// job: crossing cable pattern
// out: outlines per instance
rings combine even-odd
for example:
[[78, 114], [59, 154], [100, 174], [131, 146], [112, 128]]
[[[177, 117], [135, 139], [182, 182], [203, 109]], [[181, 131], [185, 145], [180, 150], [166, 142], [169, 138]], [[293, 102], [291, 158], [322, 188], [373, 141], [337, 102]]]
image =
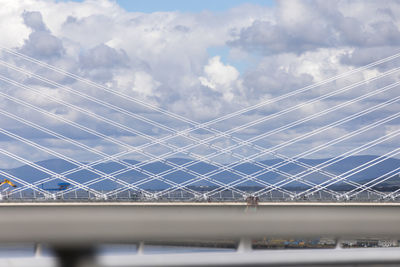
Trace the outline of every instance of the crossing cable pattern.
[[[344, 122], [355, 118], [365, 114], [369, 112], [371, 108], [360, 113], [352, 115], [335, 123], [334, 125], [337, 125]], [[320, 128], [315, 132], [308, 133], [300, 138], [297, 138], [297, 140], [302, 139], [303, 139], [321, 131], [325, 130], [325, 129], [333, 127], [333, 124]], [[271, 153], [270, 151], [276, 149], [278, 149], [289, 144], [293, 144], [296, 140], [291, 140], [290, 142], [280, 144], [277, 148], [271, 148], [269, 152], [262, 151], [264, 152], [262, 153]], [[291, 162], [290, 161], [290, 160], [294, 161], [296, 160], [292, 158], [287, 161], [288, 162], [281, 163], [271, 166], [273, 168], [278, 168], [286, 165]], [[374, 110], [375, 110], [381, 107], [379, 106], [384, 106], [388, 104], [388, 103], [392, 103], [398, 100], [398, 97], [397, 99], [391, 100], [376, 106], [371, 109]], [[372, 125], [368, 126], [368, 128], [373, 128], [374, 126], [382, 124], [380, 121], [379, 124], [375, 123]], [[260, 174], [264, 174], [270, 170], [262, 170]], [[260, 156], [260, 153], [252, 156], [254, 158]], [[318, 170], [318, 168], [314, 167], [309, 168], [311, 169]], [[345, 139], [343, 137], [339, 139], [341, 140]], [[332, 174], [327, 175], [332, 177]], [[291, 177], [290, 180], [293, 180], [293, 177]], [[326, 148], [329, 145], [325, 145]], [[310, 152], [306, 155], [311, 154]], [[260, 175], [258, 173], [257, 176]], [[245, 178], [246, 180], [249, 178]], [[357, 131], [360, 132], [360, 130]], [[385, 122], [387, 121], [386, 119]]]
[[20, 83], [19, 86], [21, 86]]
[[[22, 87], [26, 88], [26, 86], [24, 86], [18, 83], [16, 83], [4, 77], [1, 77], [0, 79], [4, 80], [5, 81], [9, 82], [20, 87]], [[115, 126], [123, 128], [119, 125], [117, 125], [111, 121], [111, 125], [112, 124]], [[71, 107], [75, 109], [81, 110], [82, 109], [75, 107]], [[35, 74], [29, 73], [27, 73], [31, 76], [32, 76]], [[35, 91], [34, 89], [30, 88], [28, 89], [30, 89], [34, 91]], [[200, 158], [200, 160], [203, 160], [203, 158]], [[40, 93], [36, 91], [38, 94]], [[59, 102], [61, 101], [55, 100]], [[131, 129], [131, 131], [135, 131], [133, 130]], [[106, 121], [110, 122], [109, 120]], [[148, 139], [148, 136], [144, 136], [147, 137]], [[286, 175], [287, 177], [287, 174], [283, 174]], [[238, 174], [241, 175], [241, 173]], [[140, 132], [139, 135], [141, 134]], [[69, 106], [71, 106], [70, 104]], [[92, 113], [91, 115], [93, 115]], [[136, 131], [135, 133], [137, 133]], [[104, 121], [104, 118], [103, 119]]]
[[[289, 157], [277, 151], [320, 133], [361, 117], [390, 105], [396, 104], [398, 97], [389, 100], [371, 107], [272, 147], [268, 148], [256, 144], [257, 141], [292, 128], [345, 107], [396, 88], [398, 81], [389, 85], [287, 124], [246, 140], [242, 140], [233, 134], [283, 116], [307, 106], [339, 95], [343, 93], [397, 73], [398, 67], [370, 79], [366, 79], [324, 94], [226, 131], [220, 131], [209, 126], [214, 124], [279, 101], [293, 97], [317, 87], [361, 71], [371, 68], [398, 58], [400, 53], [312, 85], [238, 111], [205, 123], [198, 123], [109, 88], [89, 81], [78, 76], [6, 48], [0, 48], [5, 52], [115, 95], [190, 125], [192, 126], [183, 130], [177, 130], [148, 118], [56, 82], [1, 60], [0, 65], [93, 102], [110, 109], [171, 133], [164, 137], [156, 138], [121, 123], [114, 121], [89, 110], [45, 94], [32, 86], [28, 86], [4, 76], [0, 76], [1, 81], [36, 94], [81, 113], [147, 140], [148, 142], [140, 146], [134, 146], [73, 121], [63, 118], [32, 104], [2, 92], [0, 94], [4, 98], [34, 110], [121, 147], [127, 150], [113, 155], [108, 154], [8, 112], [2, 109], [1, 114], [62, 140], [102, 157], [102, 159], [85, 164], [3, 129], [0, 132], [5, 135], [70, 163], [78, 167], [59, 174], [2, 149], [1, 153], [52, 176], [30, 183], [25, 184], [12, 192], [16, 193], [29, 189], [38, 190], [38, 186], [59, 179], [69, 182], [75, 186], [63, 191], [57, 192], [56, 196], [64, 196], [71, 192], [82, 189], [92, 193], [97, 198], [106, 198], [118, 195], [128, 190], [144, 193], [147, 198], [158, 198], [167, 196], [178, 190], [184, 191], [196, 199], [202, 196], [208, 198], [225, 191], [231, 191], [244, 198], [250, 195], [262, 196], [273, 191], [279, 192], [292, 199], [322, 191], [338, 199], [349, 194], [332, 190], [329, 186], [342, 182], [352, 187], [349, 192], [353, 196], [367, 191], [385, 199], [388, 194], [375, 189], [376, 186], [398, 174], [395, 168], [366, 184], [361, 184], [348, 178], [360, 172], [360, 165], [342, 174], [335, 174], [324, 169], [338, 161], [327, 160], [325, 164], [311, 165], [304, 162], [302, 158], [376, 127], [397, 119], [399, 114], [388, 116], [367, 126], [335, 139], [299, 155]], [[82, 170], [89, 171], [99, 177], [81, 183], [66, 177]], [[105, 173], [93, 167], [111, 161], [126, 167], [110, 173]], [[98, 184], [106, 179], [114, 182], [120, 186], [102, 193], [90, 186]], [[146, 177], [131, 183], [117, 177], [133, 170], [138, 171]], [[144, 186], [155, 180], [163, 182], [168, 188], [151, 193]], [[158, 161], [171, 168], [159, 173], [148, 171], [145, 167]], [[200, 162], [206, 162], [215, 168], [211, 172], [201, 173], [190, 168]], [[132, 164], [120, 158], [135, 153], [149, 159], [136, 164]], [[170, 149], [166, 154], [154, 155], [144, 149], [158, 145]], [[238, 161], [228, 164], [220, 163], [212, 158], [225, 154], [235, 157]], [[278, 164], [268, 165], [256, 159], [265, 155], [271, 155], [281, 160]], [[168, 158], [181, 153], [193, 159], [182, 164], [176, 164]], [[176, 182], [165, 176], [177, 175], [178, 172], [184, 172], [191, 177], [182, 182]], [[185, 146], [177, 146], [167, 141], [177, 137], [194, 142]], [[260, 169], [250, 174], [236, 168], [245, 163], [250, 164]], [[392, 133], [369, 142], [372, 147], [397, 136]], [[223, 137], [235, 143], [230, 147], [222, 147], [212, 143]], [[204, 181], [216, 187], [206, 192], [192, 186]], [[194, 153], [194, 149], [205, 145], [215, 151], [206, 155]], [[282, 167], [292, 164], [301, 167], [301, 171], [295, 174], [282, 170]], [[213, 135], [207, 138], [199, 138], [191, 133], [203, 128]], [[254, 192], [241, 188], [248, 180], [262, 188]], [[283, 186], [295, 182], [302, 184], [303, 191], [298, 193]], [[256, 151], [253, 155], [245, 156], [234, 150], [245, 146]], [[321, 184], [306, 177], [315, 172], [327, 178]], [[220, 179], [218, 175], [227, 172], [239, 178], [229, 182]], [[359, 146], [346, 156], [335, 157], [341, 159], [365, 150], [366, 146]], [[381, 156], [365, 165], [369, 168], [387, 159]], [[263, 175], [272, 173], [282, 178], [277, 182], [272, 182]]]
[[[352, 87], [345, 87], [347, 88], [343, 88], [347, 90], [348, 89]], [[390, 72], [393, 73], [393, 70]], [[395, 71], [395, 70], [394, 69], [394, 71]], [[386, 73], [386, 75], [387, 75], [387, 74]], [[357, 83], [357, 85], [358, 85], [358, 84]], [[303, 165], [304, 165], [304, 164], [303, 163]]]
[[[21, 86], [20, 83], [19, 86]], [[3, 77], [3, 79], [4, 79], [4, 78]], [[18, 84], [17, 83], [17, 85], [18, 85]]]

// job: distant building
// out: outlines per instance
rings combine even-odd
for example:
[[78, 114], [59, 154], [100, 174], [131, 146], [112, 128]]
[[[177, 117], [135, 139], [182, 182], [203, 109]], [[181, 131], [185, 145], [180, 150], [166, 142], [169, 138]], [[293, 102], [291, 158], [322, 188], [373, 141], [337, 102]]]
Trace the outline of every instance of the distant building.
[[398, 242], [397, 240], [387, 239], [382, 239], [384, 240], [379, 240], [378, 242], [378, 246], [381, 247], [396, 247], [398, 246]]
[[319, 244], [323, 246], [333, 246], [337, 243], [336, 242], [334, 238], [320, 238], [319, 240]]
[[380, 240], [376, 239], [357, 239], [357, 246], [360, 247], [377, 247], [380, 245], [378, 245]]
[[357, 240], [342, 240], [341, 243], [342, 246], [345, 247], [356, 247], [357, 245]]

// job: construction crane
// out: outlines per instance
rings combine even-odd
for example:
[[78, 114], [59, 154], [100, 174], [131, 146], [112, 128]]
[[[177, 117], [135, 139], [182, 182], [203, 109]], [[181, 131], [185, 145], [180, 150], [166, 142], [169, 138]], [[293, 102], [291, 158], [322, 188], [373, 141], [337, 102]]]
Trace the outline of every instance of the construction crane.
[[18, 187], [16, 185], [9, 180], [8, 179], [4, 179], [3, 182], [0, 183], [0, 187], [6, 184], [10, 185], [12, 187]]
[[4, 199], [3, 198], [3, 194], [4, 192], [7, 198], [8, 196], [8, 192], [5, 192], [10, 189], [11, 186], [12, 187], [16, 187], [18, 186], [14, 184], [14, 183], [7, 179], [4, 179], [0, 184], [0, 189], [3, 185], [7, 185], [7, 183], [10, 187], [5, 188], [5, 189], [0, 192], [0, 200]]

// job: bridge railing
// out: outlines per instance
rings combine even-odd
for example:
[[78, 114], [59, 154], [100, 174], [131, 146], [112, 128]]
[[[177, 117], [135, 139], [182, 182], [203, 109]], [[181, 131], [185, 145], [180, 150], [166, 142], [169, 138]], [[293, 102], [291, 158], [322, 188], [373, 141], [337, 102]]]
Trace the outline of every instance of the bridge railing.
[[[45, 244], [53, 248], [57, 257], [66, 264], [61, 266], [236, 266], [333, 264], [400, 263], [400, 248], [372, 248], [362, 249], [354, 248], [342, 249], [339, 245], [332, 249], [278, 250], [253, 250], [252, 240], [275, 237], [290, 238], [309, 238], [330, 237], [336, 240], [364, 238], [376, 238], [396, 240], [400, 239], [400, 205], [392, 203], [337, 204], [333, 203], [288, 203], [262, 204], [250, 207], [245, 204], [233, 203], [229, 204], [189, 203], [184, 204], [108, 203], [57, 203], [29, 204], [1, 204], [0, 228], [7, 229], [0, 236], [0, 243], [28, 243]], [[228, 252], [212, 252], [164, 255], [144, 254], [141, 246], [147, 242], [191, 242], [196, 241], [219, 240], [233, 240], [237, 245], [237, 250]], [[136, 255], [96, 256], [94, 248], [99, 244], [105, 243], [138, 243], [139, 247]], [[49, 266], [55, 263], [55, 258], [29, 258], [31, 266]], [[23, 265], [28, 263], [27, 259], [7, 259]]]

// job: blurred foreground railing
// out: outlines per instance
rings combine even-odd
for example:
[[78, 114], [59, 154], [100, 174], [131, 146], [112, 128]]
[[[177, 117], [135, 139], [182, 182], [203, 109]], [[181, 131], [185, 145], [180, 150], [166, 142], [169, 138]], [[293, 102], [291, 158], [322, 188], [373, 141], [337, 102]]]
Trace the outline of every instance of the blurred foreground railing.
[[[332, 249], [316, 249], [256, 250], [252, 249], [251, 240], [265, 237], [300, 238], [332, 237], [339, 240], [343, 239], [372, 237], [394, 239], [400, 239], [400, 205], [392, 203], [363, 204], [359, 203], [262, 203], [257, 206], [250, 206], [238, 203], [151, 203], [45, 203], [19, 204], [5, 203], [0, 206], [0, 226], [3, 230], [0, 236], [0, 242], [4, 244], [27, 243], [44, 244], [51, 247], [66, 266], [241, 266], [339, 264], [377, 264], [400, 263], [400, 248], [371, 248], [361, 249], [355, 248], [343, 249], [338, 246]], [[97, 244], [112, 243], [124, 243], [163, 242], [167, 245], [169, 241], [192, 242], [196, 240], [202, 242], [209, 240], [234, 240], [238, 245], [236, 250], [229, 252], [215, 252], [149, 255], [143, 252], [140, 244], [135, 255], [114, 256], [96, 256], [94, 248]], [[0, 266], [54, 266], [57, 262], [54, 258], [38, 257], [37, 258], [5, 259], [0, 260]]]

